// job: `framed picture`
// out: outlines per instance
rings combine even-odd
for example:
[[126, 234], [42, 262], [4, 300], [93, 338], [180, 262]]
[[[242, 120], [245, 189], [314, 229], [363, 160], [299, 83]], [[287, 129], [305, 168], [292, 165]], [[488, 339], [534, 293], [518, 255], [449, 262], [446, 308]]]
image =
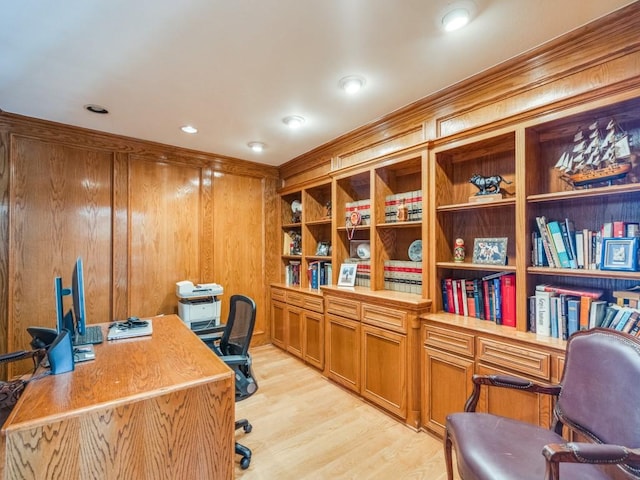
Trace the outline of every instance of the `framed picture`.
[[321, 241], [317, 243], [316, 256], [326, 256], [330, 255], [330, 242], [322, 241]]
[[357, 264], [341, 264], [337, 286], [344, 286], [353, 287], [355, 284], [356, 276]]
[[473, 259], [472, 262], [479, 264], [502, 265], [506, 265], [507, 261], [507, 244], [508, 240], [505, 236], [504, 238], [478, 238], [474, 239]]
[[632, 271], [638, 271], [638, 251], [640, 238], [636, 237], [625, 237], [621, 238], [602, 238], [602, 253], [600, 269], [605, 270]]

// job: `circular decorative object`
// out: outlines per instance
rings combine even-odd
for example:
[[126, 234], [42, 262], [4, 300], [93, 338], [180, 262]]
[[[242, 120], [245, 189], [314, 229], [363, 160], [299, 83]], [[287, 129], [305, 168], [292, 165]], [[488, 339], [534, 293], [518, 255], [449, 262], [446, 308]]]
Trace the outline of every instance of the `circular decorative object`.
[[411, 261], [417, 262], [422, 261], [422, 240], [414, 240], [410, 245], [408, 251], [408, 255]]
[[297, 213], [303, 212], [302, 211], [302, 205], [300, 201], [298, 200], [294, 200], [291, 205], [291, 208], [292, 212]]
[[369, 243], [362, 243], [357, 246], [356, 252], [357, 256], [361, 259], [369, 259], [371, 254], [370, 250], [370, 246]]

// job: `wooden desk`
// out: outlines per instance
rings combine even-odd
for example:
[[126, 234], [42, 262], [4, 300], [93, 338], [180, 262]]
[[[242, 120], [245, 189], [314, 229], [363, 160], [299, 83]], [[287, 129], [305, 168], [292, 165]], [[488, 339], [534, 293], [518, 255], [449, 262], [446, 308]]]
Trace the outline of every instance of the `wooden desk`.
[[4, 444], [0, 456], [5, 467], [3, 478], [20, 479], [231, 479], [234, 474], [234, 383], [232, 371], [191, 332], [176, 315], [153, 318], [153, 336], [106, 342], [107, 324], [102, 325], [105, 342], [95, 346], [96, 360], [77, 364], [74, 372], [44, 377], [30, 383], [2, 429]]

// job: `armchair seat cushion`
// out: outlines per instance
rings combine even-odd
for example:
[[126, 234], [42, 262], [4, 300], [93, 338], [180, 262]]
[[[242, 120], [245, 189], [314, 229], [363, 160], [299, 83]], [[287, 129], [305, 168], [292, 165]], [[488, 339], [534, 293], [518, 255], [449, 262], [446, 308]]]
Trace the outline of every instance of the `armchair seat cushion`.
[[[549, 430], [516, 420], [485, 413], [457, 413], [447, 416], [447, 430], [456, 445], [458, 468], [461, 477], [465, 480], [541, 480], [545, 478], [545, 459], [542, 453], [544, 445], [552, 443], [566, 443], [565, 439]], [[610, 478], [598, 466], [585, 464], [561, 464], [560, 471], [562, 480], [602, 480]], [[501, 432], [497, 435], [487, 435], [487, 432]], [[533, 456], [531, 452], [540, 452]]]

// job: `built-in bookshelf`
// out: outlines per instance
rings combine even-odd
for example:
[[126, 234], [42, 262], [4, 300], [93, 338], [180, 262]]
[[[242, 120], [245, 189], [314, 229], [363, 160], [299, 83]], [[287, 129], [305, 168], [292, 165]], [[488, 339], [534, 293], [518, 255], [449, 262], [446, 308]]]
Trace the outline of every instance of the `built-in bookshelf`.
[[[640, 98], [630, 93], [608, 100], [601, 99], [532, 119], [513, 126], [464, 138], [438, 141], [430, 152], [431, 191], [434, 201], [430, 214], [433, 247], [430, 251], [430, 270], [434, 283], [430, 291], [437, 312], [447, 308], [444, 281], [448, 279], [464, 280], [468, 283], [488, 275], [514, 273], [516, 285], [516, 329], [523, 331], [535, 331], [535, 298], [538, 287], [542, 285], [556, 285], [578, 292], [596, 290], [603, 292], [597, 300], [608, 304], [614, 301], [612, 292], [628, 289], [640, 283], [636, 257], [624, 269], [609, 265], [601, 266], [602, 250], [616, 244], [607, 237], [626, 238], [637, 235], [640, 218], [640, 191], [638, 157], [640, 150], [640, 118], [636, 113], [640, 108]], [[606, 183], [593, 183], [577, 187], [569, 182], [556, 167], [563, 152], [571, 149], [578, 131], [594, 125], [606, 125], [613, 118], [631, 141], [631, 171], [625, 176]], [[486, 265], [473, 262], [473, 245], [476, 238], [507, 238], [507, 262], [503, 265]], [[504, 195], [485, 201], [474, 198], [477, 190], [468, 180], [475, 174], [486, 176], [500, 175], [504, 181], [500, 183]], [[453, 261], [456, 238], [464, 239], [466, 254], [464, 261]], [[552, 263], [539, 251], [545, 248], [543, 231], [548, 231], [551, 242]], [[625, 255], [637, 255], [637, 240], [629, 240]], [[558, 249], [566, 251], [561, 263]], [[548, 226], [540, 230], [541, 218]], [[559, 244], [554, 252], [554, 237]], [[581, 251], [580, 264], [578, 257], [578, 247]]]

